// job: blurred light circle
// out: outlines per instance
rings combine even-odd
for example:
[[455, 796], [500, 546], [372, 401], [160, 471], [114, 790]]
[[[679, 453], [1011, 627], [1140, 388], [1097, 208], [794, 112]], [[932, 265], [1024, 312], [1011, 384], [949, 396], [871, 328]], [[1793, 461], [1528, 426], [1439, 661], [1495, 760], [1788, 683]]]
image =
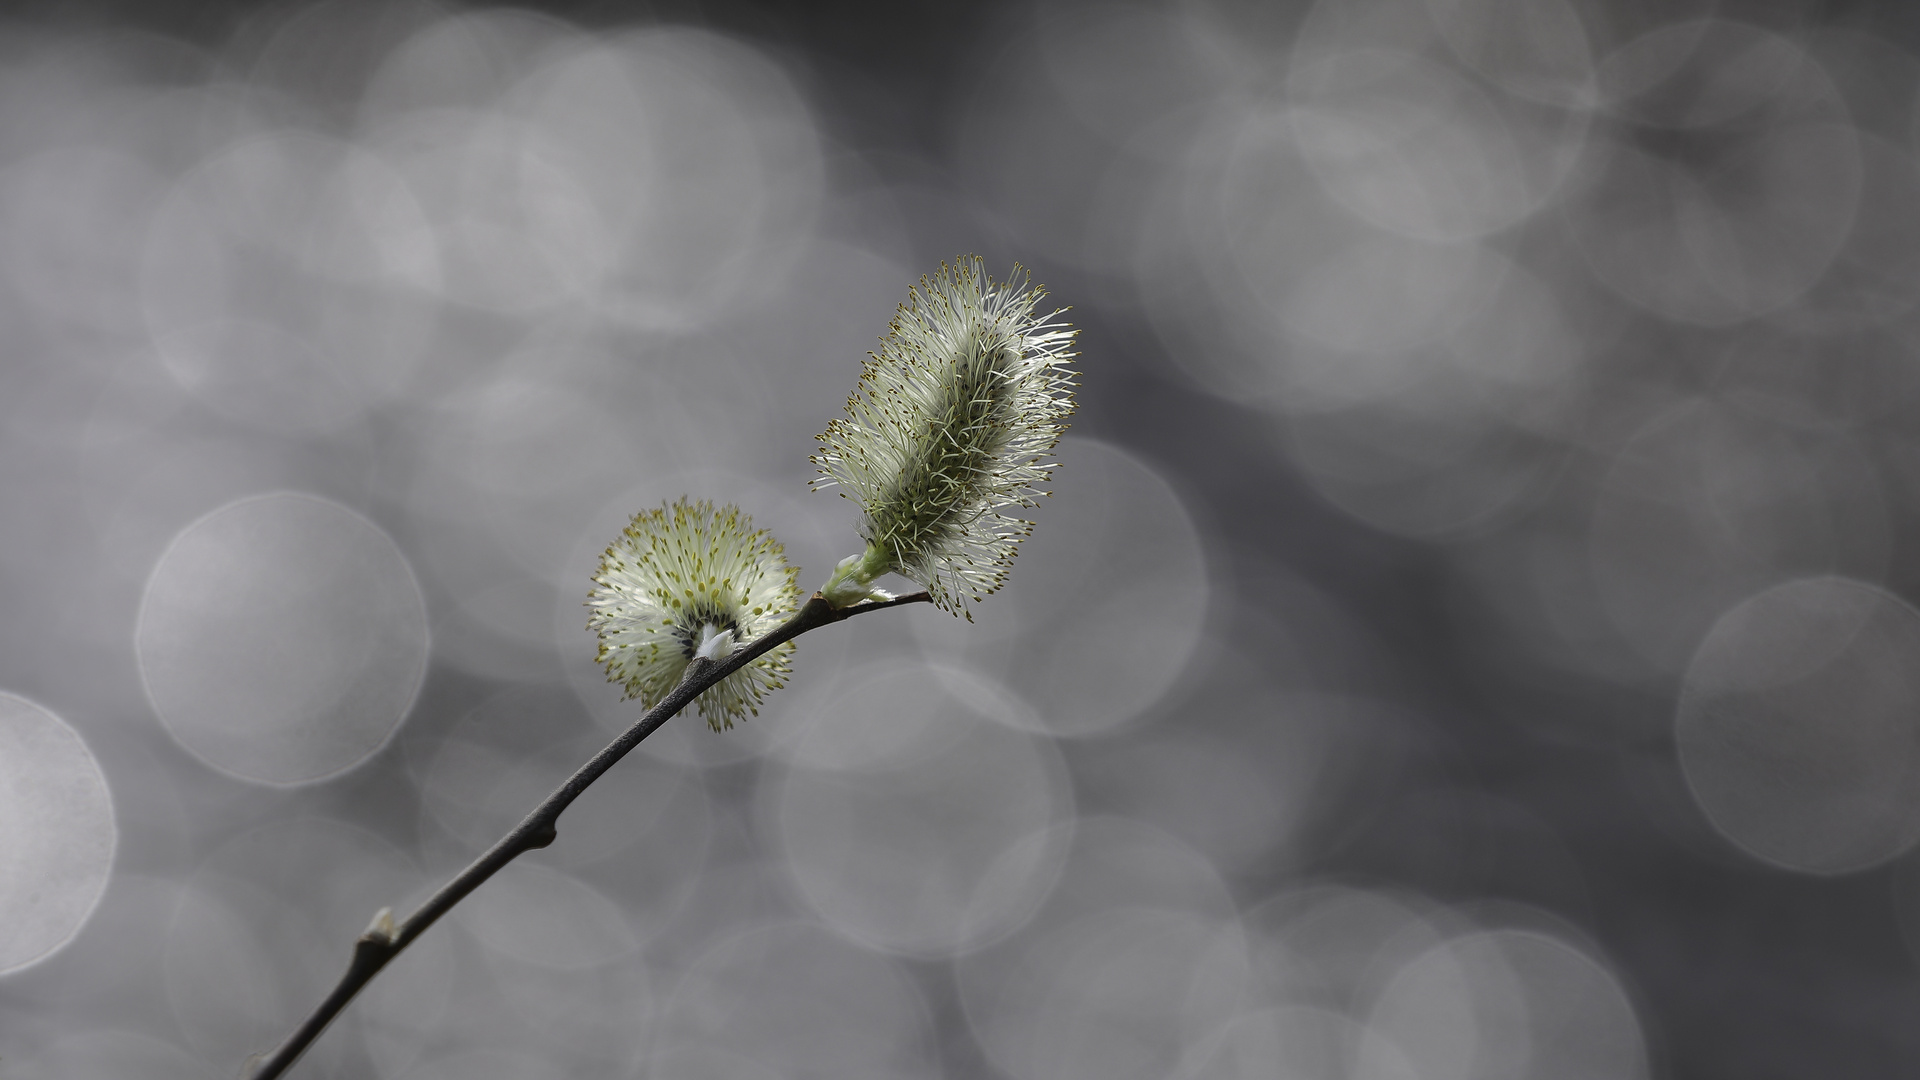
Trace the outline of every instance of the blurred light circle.
[[1374, 1078], [1417, 1076], [1420, 1080], [1640, 1080], [1648, 1074], [1643, 1035], [1629, 999], [1612, 973], [1574, 946], [1536, 931], [1500, 929], [1468, 933], [1448, 940], [1410, 960], [1392, 976], [1366, 1016], [1368, 1028], [1381, 1038], [1360, 1043], [1352, 1076]]
[[[460, 855], [473, 858], [496, 842], [610, 740], [567, 687], [522, 685], [501, 691], [422, 748], [429, 756], [417, 770], [422, 814], [453, 839]], [[711, 812], [706, 790], [684, 772], [643, 756], [635, 756], [587, 790], [564, 812], [560, 841], [526, 857], [569, 869], [616, 860], [644, 865], [656, 899], [670, 908], [673, 897], [684, 893], [704, 856], [711, 831]]]
[[[635, 955], [609, 955], [608, 962], [589, 967], [562, 967], [526, 960], [495, 949], [455, 921], [442, 920], [414, 947], [437, 939], [452, 951], [458, 976], [453, 979], [438, 1017], [408, 1033], [407, 1058], [376, 1058], [382, 1078], [408, 1077], [407, 1069], [423, 1067], [455, 1047], [467, 1051], [490, 1050], [539, 1060], [543, 1070], [521, 1076], [635, 1076], [635, 1061], [648, 1040], [656, 1003], [653, 967]], [[455, 909], [455, 920], [460, 910], [494, 886], [492, 881]], [[451, 863], [433, 878], [435, 886], [455, 869]]]
[[[149, 815], [164, 818], [181, 809], [149, 796], [139, 800], [145, 805], [128, 805], [139, 794], [116, 790], [116, 813], [138, 823], [120, 841], [124, 852], [139, 845], [156, 865], [164, 866], [169, 876], [159, 877], [128, 870], [122, 854], [99, 904], [78, 936], [43, 969], [26, 970], [16, 982], [34, 989], [17, 1001], [58, 1022], [40, 1029], [48, 1040], [114, 1018], [142, 1017], [165, 1009], [163, 958], [168, 924], [185, 880], [177, 871], [183, 836], [157, 836], [144, 819]], [[19, 1050], [24, 1055], [30, 1045], [29, 1030], [22, 1028]], [[14, 1034], [7, 1011], [0, 1007], [0, 1025]], [[0, 1062], [13, 1057], [0, 1051]], [[168, 1035], [177, 1042], [177, 1030]]]
[[[1481, 320], [1513, 268], [1508, 259], [1470, 237], [1445, 241], [1381, 229], [1344, 212], [1318, 179], [1291, 111], [1283, 101], [1223, 102], [1194, 136], [1187, 162], [1169, 176], [1150, 208], [1133, 260], [1143, 302], [1167, 342], [1169, 357], [1214, 395], [1276, 411], [1333, 408], [1419, 387], [1425, 350]], [[1471, 360], [1464, 367], [1494, 366]]]
[[648, 943], [647, 959], [662, 968], [663, 990], [672, 991], [674, 982], [717, 944], [749, 928], [793, 917], [798, 906], [794, 903], [792, 883], [779, 860], [756, 851], [739, 857], [724, 857], [710, 860], [694, 878], [691, 900], [679, 908], [663, 933], [652, 936]]
[[1857, 133], [1862, 171], [1859, 204], [1852, 227], [1831, 265], [1805, 294], [1769, 319], [1798, 331], [1831, 334], [1896, 322], [1920, 301], [1920, 170], [1910, 149], [1866, 132]]
[[1187, 19], [1171, 8], [1074, 2], [1040, 4], [1036, 24], [1023, 43], [1043, 61], [1043, 72], [1072, 118], [1116, 143], [1123, 143], [1146, 125], [1183, 112], [1220, 90], [1221, 73], [1204, 53]]
[[[1862, 193], [1864, 167], [1860, 141], [1837, 89], [1821, 67], [1795, 43], [1755, 27], [1715, 19], [1672, 24], [1627, 43], [1607, 58], [1600, 71], [1600, 90], [1615, 120], [1588, 170], [1567, 220], [1594, 274], [1621, 296], [1666, 319], [1715, 327], [1777, 311], [1797, 301], [1832, 265], [1853, 229]], [[1675, 130], [1685, 132], [1684, 154], [1667, 150]]]
[[606, 38], [584, 48], [560, 51], [514, 89], [509, 99], [517, 115], [548, 139], [553, 163], [581, 186], [613, 244], [599, 312], [630, 325], [684, 329], [705, 322], [744, 297], [754, 297], [776, 284], [819, 209], [823, 177], [819, 136], [804, 98], [780, 68], [748, 44], [709, 31], [680, 27], [649, 27]]
[[573, 875], [523, 859], [504, 868], [458, 907], [454, 916], [491, 950], [526, 964], [568, 970], [582, 970], [633, 957], [642, 943], [627, 913], [602, 892]]
[[[361, 426], [324, 441], [279, 436], [209, 420], [205, 409], [144, 355], [121, 362], [94, 392], [98, 394], [84, 424], [73, 424], [71, 452], [79, 474], [71, 488], [84, 513], [85, 545], [64, 544], [63, 557], [80, 560], [89, 568], [91, 591], [74, 594], [74, 602], [91, 612], [86, 630], [95, 640], [114, 649], [128, 648], [144, 587], [154, 565], [185, 524], [210, 509], [259, 492], [287, 489], [353, 493], [365, 491], [381, 455], [372, 432]], [[137, 682], [130, 688], [144, 709]]]
[[[1290, 382], [1304, 391], [1275, 403], [1286, 411], [1284, 438], [1292, 460], [1323, 497], [1374, 527], [1402, 535], [1426, 537], [1459, 532], [1511, 512], [1539, 493], [1557, 476], [1578, 417], [1584, 379], [1578, 347], [1544, 284], [1526, 272], [1490, 254], [1458, 260], [1485, 275], [1488, 297], [1462, 306], [1464, 317], [1444, 331], [1418, 334], [1413, 342], [1371, 356], [1301, 344], [1289, 355]], [[1377, 275], [1360, 279], [1379, 291], [1366, 304], [1383, 312], [1408, 306], [1396, 302], [1399, 289], [1379, 288]], [[1354, 312], [1353, 323], [1378, 327], [1385, 319]]]
[[[544, 373], [496, 378], [443, 398], [425, 418], [421, 458], [411, 494], [415, 509], [458, 526], [479, 527], [504, 544], [522, 568], [541, 577], [551, 573], [573, 537], [578, 513], [597, 505], [607, 489], [631, 482], [634, 459], [658, 460], [644, 451], [666, 432], [651, 430], [636, 439], [629, 426], [653, 427], [650, 417], [617, 413], [609, 404]], [[483, 582], [448, 582], [460, 596]], [[543, 621], [523, 632], [543, 637]]]
[[1839, 118], [1840, 97], [1828, 74], [1798, 43], [1759, 26], [1724, 18], [1707, 17], [1666, 22], [1620, 45], [1603, 58], [1598, 71], [1598, 87], [1604, 107], [1637, 123], [1683, 130], [1695, 130], [1772, 119], [1774, 114], [1820, 112]]
[[71, 146], [46, 151], [11, 166], [0, 177], [0, 224], [10, 239], [2, 258], [11, 288], [39, 314], [59, 324], [135, 338], [141, 333], [137, 262], [126, 257], [127, 238], [143, 234], [166, 181], [138, 158], [110, 146]]
[[774, 1063], [762, 1063], [752, 1058], [732, 1053], [719, 1045], [696, 1044], [677, 1047], [653, 1056], [649, 1062], [654, 1075], [682, 1080], [786, 1080], [791, 1075]]
[[713, 945], [681, 977], [654, 1041], [653, 1060], [662, 1061], [720, 1050], [786, 1076], [913, 1076], [933, 1072], [926, 1007], [917, 988], [892, 962], [840, 939], [826, 929], [806, 923], [779, 922], [746, 929]]
[[[1777, 326], [1763, 324], [1732, 338], [1713, 376], [1712, 392], [1739, 411], [1787, 425], [1817, 429], [1829, 425], [1871, 432], [1873, 424], [1908, 415], [1920, 399], [1920, 365], [1913, 362], [1920, 345], [1920, 328], [1902, 321], [1817, 336], [1780, 333]], [[1890, 455], [1895, 463], [1889, 470], [1890, 490], [1898, 490], [1900, 453]], [[1821, 319], [1822, 313], [1801, 308], [1802, 313]]]
[[373, 126], [366, 135], [371, 146], [393, 164], [418, 197], [442, 272], [436, 291], [456, 303], [513, 317], [527, 317], [566, 303], [584, 301], [617, 261], [617, 238], [581, 183], [560, 162], [549, 137], [517, 119], [496, 113], [436, 110], [402, 114]]
[[1072, 848], [1058, 883], [1037, 916], [1008, 938], [960, 958], [955, 967], [961, 1002], [975, 1038], [997, 1066], [1019, 1080], [1099, 1077], [1166, 1076], [1201, 1037], [1239, 1013], [1250, 984], [1249, 950], [1226, 886], [1206, 856], [1169, 834], [1137, 821], [1101, 816], [1055, 827], [1073, 830]]
[[424, 675], [429, 651], [426, 605], [406, 558], [379, 527], [350, 509], [316, 497], [284, 491], [235, 501], [192, 523], [173, 540], [148, 578], [135, 630], [136, 653], [148, 696], [162, 723], [181, 746], [213, 768], [250, 782], [283, 785], [323, 780], [359, 765], [384, 745], [410, 710]]
[[1777, 585], [1734, 606], [1715, 623], [1687, 668], [1674, 724], [1680, 761], [1694, 798], [1723, 835], [1748, 854], [1773, 865], [1810, 873], [1838, 875], [1888, 862], [1920, 841], [1920, 612], [1880, 588], [1841, 578], [1821, 577]]
[[1012, 939], [996, 944], [991, 954], [977, 953], [968, 960], [978, 962], [980, 971], [988, 971], [995, 961], [1017, 953], [1028, 935], [1049, 925], [1058, 925], [1087, 913], [1125, 905], [1189, 913], [1223, 924], [1232, 922], [1237, 910], [1232, 896], [1214, 863], [1200, 850], [1157, 826], [1124, 817], [1100, 815], [1060, 823], [1054, 828], [1072, 833], [1068, 861], [1038, 920]]
[[[1530, 431], [1501, 417], [1452, 414], [1447, 402], [1419, 398], [1287, 417], [1283, 431], [1289, 456], [1316, 491], [1338, 508], [1373, 527], [1392, 534], [1418, 538], [1436, 538], [1481, 528], [1506, 519], [1544, 491], [1558, 474], [1568, 448], [1548, 432]], [[1482, 403], [1467, 401], [1463, 413]]]
[[[207, 1062], [199, 1060], [172, 1043], [137, 1031], [94, 1028], [70, 1033], [30, 1057], [20, 1074], [39, 1080], [105, 1080], [109, 1078], [138, 1078], [142, 1080], [200, 1080], [207, 1075]], [[18, 1060], [10, 1052], [8, 1060]]]
[[1433, 240], [1461, 240], [1508, 227], [1537, 211], [1555, 191], [1579, 156], [1586, 123], [1583, 113], [1559, 113], [1521, 127], [1502, 114], [1493, 101], [1461, 74], [1411, 53], [1372, 47], [1329, 54], [1298, 48], [1287, 73], [1292, 123], [1303, 152], [1329, 196], [1359, 218], [1390, 232]]
[[[1450, 598], [1464, 624], [1479, 627], [1487, 636], [1475, 638], [1488, 653], [1510, 662], [1509, 651], [1556, 670], [1580, 672], [1611, 681], [1630, 682], [1644, 677], [1649, 663], [1627, 635], [1617, 630], [1603, 602], [1601, 580], [1595, 564], [1588, 509], [1573, 500], [1562, 502], [1550, 499], [1522, 525], [1480, 533], [1453, 547], [1452, 560], [1461, 587]], [[1554, 712], [1549, 728], [1568, 738], [1603, 735], [1643, 723], [1643, 718], [1630, 716], [1589, 717], [1583, 724], [1566, 712]]]
[[358, 97], [363, 127], [375, 127], [385, 118], [412, 111], [472, 109], [487, 107], [524, 74], [544, 50], [577, 39], [583, 32], [554, 16], [523, 9], [497, 8], [445, 12], [384, 53], [379, 68], [368, 78]]
[[1512, 264], [1489, 249], [1471, 244], [1439, 244], [1378, 235], [1359, 239], [1309, 271], [1285, 300], [1280, 315], [1293, 336], [1324, 347], [1331, 355], [1309, 352], [1289, 358], [1290, 389], [1307, 393], [1316, 402], [1334, 402], [1377, 396], [1418, 377], [1418, 367], [1408, 362], [1410, 350], [1464, 328], [1494, 297]]
[[147, 327], [169, 373], [187, 390], [230, 418], [270, 429], [333, 430], [402, 392], [435, 333], [438, 316], [429, 296], [441, 280], [439, 260], [423, 209], [401, 177], [381, 159], [358, 147], [311, 134], [256, 135], [220, 150], [183, 177], [155, 213], [140, 260], [140, 291]]
[[[607, 962], [588, 968], [565, 968], [530, 961], [489, 948], [484, 957], [487, 979], [476, 980], [472, 1002], [458, 1002], [452, 1007], [470, 1006], [458, 1017], [449, 1019], [468, 1036], [460, 1041], [484, 1045], [489, 1041], [544, 1057], [546, 1072], [565, 1075], [636, 1076], [635, 1064], [648, 1046], [658, 1003], [653, 967], [638, 955], [610, 955]], [[449, 1038], [445, 1027], [438, 1031], [421, 1035], [420, 1041]]]
[[1842, 22], [1797, 27], [1795, 37], [1842, 96], [1853, 123], [1862, 131], [1907, 143], [1914, 118], [1912, 90], [1920, 84], [1920, 59], [1911, 50], [1911, 42], [1903, 38], [1879, 34], [1865, 25]]
[[1186, 163], [1165, 182], [1134, 259], [1143, 302], [1170, 343], [1169, 357], [1211, 393], [1237, 401], [1254, 400], [1269, 404], [1285, 398], [1286, 318], [1290, 298], [1301, 291], [1312, 274], [1370, 230], [1339, 209], [1322, 188], [1303, 155], [1283, 101], [1222, 105], [1196, 136]]
[[911, 657], [868, 658], [838, 675], [832, 696], [818, 700], [799, 722], [783, 750], [796, 765], [818, 771], [888, 771], [910, 768], [922, 760], [945, 753], [964, 740], [977, 723], [984, 720], [1029, 729], [1034, 721], [1022, 715], [1027, 707], [1003, 688], [967, 670]]
[[1900, 933], [1910, 957], [1920, 962], [1920, 860], [1908, 858], [1895, 861], [1890, 868], [1890, 894], [1894, 913]]
[[[1425, 1074], [1399, 1056], [1396, 1048], [1366, 1026], [1338, 1012], [1309, 1006], [1290, 1005], [1243, 1013], [1193, 1047], [1175, 1075], [1178, 1080], [1268, 1080], [1276, 1076], [1306, 1080], [1425, 1080]], [[1354, 1068], [1356, 1060], [1366, 1060], [1369, 1070], [1363, 1074]]]
[[249, 93], [283, 107], [294, 101], [316, 127], [349, 119], [367, 82], [391, 51], [416, 30], [445, 16], [445, 8], [428, 0], [318, 0], [285, 8], [268, 8], [248, 10], [243, 27], [235, 36], [246, 43], [234, 59], [245, 65]]
[[[1199, 45], [1187, 22], [1169, 5], [1108, 4], [1069, 1], [1034, 4], [1029, 24], [999, 43], [969, 87], [949, 159], [964, 175], [954, 188], [990, 206], [998, 233], [1017, 237], [1020, 251], [1045, 253], [1047, 260], [1105, 272], [1133, 224], [1137, 193], [1157, 183], [1167, 161], [1182, 154], [1194, 114], [1209, 109], [1224, 90], [1222, 71]], [[979, 234], [978, 226], [958, 223], [965, 237]], [[943, 240], [930, 254], [946, 256], [952, 251]], [[929, 214], [918, 207], [916, 224]]]
[[1565, 0], [1425, 0], [1425, 5], [1443, 39], [1459, 61], [1512, 95], [1566, 108], [1589, 108], [1596, 98], [1596, 71], [1587, 33], [1576, 7]]
[[[412, 859], [376, 835], [340, 821], [300, 817], [248, 831], [220, 846], [195, 870], [179, 897], [166, 936], [163, 962], [167, 1000], [187, 1044], [208, 1061], [235, 1062], [281, 1041], [339, 979], [341, 959], [383, 906], [402, 919], [431, 886]], [[421, 1051], [423, 1035], [441, 1022], [454, 978], [452, 943], [446, 935], [429, 934], [365, 988], [356, 1008], [309, 1052], [322, 1075], [357, 1045], [389, 1076]]]
[[614, 492], [632, 483], [634, 475], [665, 472], [698, 437], [679, 393], [682, 373], [642, 363], [595, 335], [548, 324], [517, 342], [503, 361], [422, 409], [406, 436], [415, 445], [405, 470], [396, 470], [394, 489], [406, 502], [409, 546], [437, 553], [420, 568], [452, 603], [436, 627], [436, 657], [475, 673], [544, 679], [552, 672], [555, 607], [566, 605], [570, 633], [566, 648], [577, 650], [583, 630], [586, 581], [617, 525], [587, 554], [576, 546], [581, 523]]
[[1582, 203], [1570, 212], [1573, 232], [1597, 277], [1621, 296], [1659, 316], [1679, 322], [1720, 326], [1776, 311], [1796, 301], [1828, 270], [1851, 232], [1862, 186], [1861, 150], [1855, 132], [1834, 124], [1802, 124], [1767, 129], [1715, 147], [1721, 159], [1701, 176], [1623, 141], [1608, 147], [1588, 177]]
[[640, 421], [651, 425], [655, 418], [615, 409], [608, 400], [596, 400], [586, 387], [570, 387], [560, 374], [550, 371], [501, 377], [440, 403], [445, 427], [434, 432], [435, 465], [453, 472], [482, 502], [522, 506], [554, 499], [556, 495], [581, 496], [632, 477], [633, 463], [646, 445], [621, 429]]
[[[444, 263], [446, 296], [469, 306], [521, 317], [572, 306], [625, 326], [687, 331], [777, 284], [818, 209], [822, 177], [818, 134], [800, 93], [774, 64], [745, 44], [703, 30], [652, 28], [595, 38], [555, 34], [497, 19], [426, 33], [382, 77], [383, 100], [440, 99], [445, 105], [369, 117], [369, 139], [397, 164], [423, 201]], [[426, 56], [452, 57], [454, 86], [439, 90], [416, 85]], [[479, 91], [511, 73], [520, 77], [496, 97]]]
[[1395, 970], [1442, 940], [1447, 911], [1413, 894], [1319, 882], [1289, 888], [1266, 899], [1244, 913], [1256, 999], [1316, 1007], [1344, 1015], [1362, 1013]]
[[1038, 522], [1032, 539], [1023, 544], [1006, 588], [974, 607], [972, 625], [935, 610], [918, 608], [908, 617], [928, 656], [938, 662], [960, 654], [976, 669], [997, 677], [1032, 708], [1006, 714], [1006, 719], [1054, 736], [1089, 736], [1122, 727], [1153, 706], [1181, 674], [1200, 641], [1211, 595], [1205, 552], [1193, 518], [1167, 479], [1151, 466], [1112, 444], [1069, 435], [1060, 445], [1056, 490], [1032, 515]]
[[[1239, 672], [1223, 663], [1211, 667], [1207, 686], [1197, 688], [1176, 719], [1121, 741], [1075, 749], [1072, 769], [1078, 801], [1164, 828], [1202, 852], [1228, 877], [1276, 875], [1331, 843], [1343, 843], [1380, 811], [1387, 793], [1403, 783], [1409, 738], [1406, 727], [1369, 703], [1311, 694], [1279, 694], [1271, 691], [1275, 653], [1252, 644], [1253, 655], [1233, 655], [1249, 638], [1218, 644]], [[1303, 620], [1327, 630], [1339, 616], [1323, 608], [1321, 621]], [[1295, 594], [1305, 611], [1313, 599]], [[1322, 656], [1339, 656], [1338, 645]]]
[[1715, 619], [1735, 602], [1781, 580], [1814, 574], [1839, 573], [1871, 580], [1884, 574], [1892, 541], [1892, 525], [1879, 471], [1847, 431], [1766, 422], [1711, 404], [1695, 402], [1674, 406], [1647, 424], [1622, 446], [1599, 489], [1588, 524], [1588, 559], [1601, 606], [1630, 648], [1658, 671], [1679, 672]]
[[397, 1075], [399, 1080], [527, 1080], [531, 1077], [549, 1075], [553, 1063], [518, 1052], [493, 1049], [463, 1049], [440, 1055]]
[[1587, 913], [1593, 901], [1583, 868], [1554, 827], [1525, 807], [1471, 788], [1403, 786], [1381, 799], [1386, 805], [1350, 837], [1342, 849], [1343, 865], [1353, 873], [1420, 883], [1422, 887], [1453, 896], [1487, 894], [1533, 901], [1561, 912]]
[[[1234, 688], [1234, 719], [1275, 728], [1251, 739], [1214, 737], [1183, 729], [1176, 734], [1159, 728], [1154, 737], [1129, 739], [1125, 744], [1102, 748], [1106, 753], [1075, 761], [1076, 790], [1132, 816], [1158, 825], [1194, 844], [1227, 872], [1264, 872], [1293, 853], [1285, 849], [1303, 828], [1308, 806], [1323, 801], [1329, 793], [1315, 781], [1331, 783], [1341, 763], [1333, 759], [1332, 738], [1283, 709], [1244, 688]], [[1196, 714], [1209, 715], [1212, 702], [1196, 702]], [[1265, 752], [1277, 746], [1293, 753], [1283, 757]]]
[[[1240, 81], [1270, 78], [1275, 66], [1283, 60], [1287, 47], [1301, 32], [1301, 5], [1278, 6], [1256, 0], [1181, 0], [1176, 6], [1189, 25], [1189, 30], [1207, 50], [1208, 59]], [[1318, 16], [1318, 7], [1309, 20]]]
[[962, 953], [1009, 934], [1034, 912], [1060, 873], [1072, 831], [1053, 828], [1071, 817], [1073, 800], [1064, 765], [1052, 744], [982, 716], [999, 693], [960, 671], [889, 667], [848, 678], [843, 693], [823, 708], [794, 746], [794, 763], [769, 792], [767, 806], [795, 881], [815, 912], [846, 935], [882, 950], [929, 957]]
[[968, 1002], [976, 1033], [996, 1063], [1021, 1080], [1149, 1080], [1170, 1075], [1205, 1035], [1237, 1014], [1248, 982], [1244, 948], [1222, 947], [1222, 924], [1195, 913], [1143, 907], [1113, 907], [1049, 928], [1025, 942], [1020, 963], [989, 1001]]
[[[662, 402], [637, 393], [624, 406], [649, 409], [651, 423], [663, 425], [681, 458], [704, 467], [724, 466], [760, 474], [775, 455], [791, 463], [789, 448], [812, 443], [824, 417], [840, 410], [863, 357], [887, 326], [904, 294], [903, 285], [932, 266], [913, 259], [903, 233], [910, 200], [920, 193], [864, 176], [868, 183], [842, 195], [834, 216], [851, 220], [849, 237], [824, 230], [812, 237], [802, 258], [807, 272], [789, 276], [777, 293], [695, 341], [662, 339], [645, 359], [647, 388], [660, 387], [663, 374], [672, 376], [679, 391]], [[746, 410], [753, 410], [751, 431], [731, 429], [723, 447], [706, 434]], [[846, 543], [854, 534], [843, 503], [831, 509], [837, 543]], [[695, 385], [712, 391], [708, 404], [684, 401]], [[989, 270], [996, 278], [1010, 269], [1006, 263], [990, 259]], [[836, 168], [855, 168], [854, 162], [836, 162]]]
[[52, 713], [23, 698], [0, 691], [0, 975], [26, 967], [57, 953], [78, 934], [102, 899], [112, 868], [118, 837], [111, 792], [97, 762], [78, 733]]
[[1365, 49], [1384, 49], [1406, 54], [1429, 54], [1446, 47], [1438, 32], [1438, 13], [1421, 0], [1323, 0], [1312, 4], [1292, 35], [1293, 54], [1297, 59], [1337, 55]]
[[1526, 1076], [1540, 1080], [1642, 1080], [1650, 1073], [1645, 1035], [1626, 987], [1602, 959], [1558, 937], [1530, 930], [1489, 930], [1477, 947], [1497, 946], [1508, 968], [1524, 988], [1530, 1057]]

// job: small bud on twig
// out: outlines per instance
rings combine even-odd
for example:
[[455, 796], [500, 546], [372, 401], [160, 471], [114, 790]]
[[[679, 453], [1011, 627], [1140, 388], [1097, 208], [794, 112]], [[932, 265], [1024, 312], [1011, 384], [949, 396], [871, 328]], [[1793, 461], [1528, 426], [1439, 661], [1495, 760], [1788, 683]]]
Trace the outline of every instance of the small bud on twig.
[[361, 940], [382, 945], [391, 945], [395, 942], [396, 929], [391, 906], [379, 908], [366, 929], [361, 936]]

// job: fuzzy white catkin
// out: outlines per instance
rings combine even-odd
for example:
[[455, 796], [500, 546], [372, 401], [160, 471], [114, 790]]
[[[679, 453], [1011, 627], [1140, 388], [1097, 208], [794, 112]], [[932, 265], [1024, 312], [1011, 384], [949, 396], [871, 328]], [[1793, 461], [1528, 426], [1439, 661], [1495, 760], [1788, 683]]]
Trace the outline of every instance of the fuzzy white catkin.
[[835, 486], [864, 509], [860, 533], [867, 550], [843, 562], [822, 592], [837, 605], [872, 596], [868, 584], [884, 573], [897, 573], [925, 587], [936, 605], [955, 614], [1000, 588], [1031, 525], [1007, 511], [1034, 505], [1054, 464], [1048, 460], [1073, 410], [1074, 372], [1067, 367], [1077, 331], [1059, 319], [1063, 311], [1035, 314], [1046, 290], [1028, 286], [1028, 274], [1018, 266], [1003, 284], [986, 276], [980, 259], [971, 256], [922, 280], [901, 306], [878, 352], [871, 355], [843, 418], [836, 418], [819, 438], [817, 489]]
[[[605, 553], [589, 597], [589, 625], [600, 637], [599, 657], [611, 681], [625, 685], [626, 695], [652, 707], [677, 685], [696, 655], [723, 658], [734, 644], [753, 640], [782, 622], [798, 607], [797, 571], [787, 564], [781, 544], [767, 531], [753, 529], [751, 519], [734, 507], [682, 500], [637, 515]], [[780, 644], [701, 694], [696, 703], [701, 715], [716, 732], [756, 712], [766, 693], [783, 685], [789, 675], [793, 642]]]

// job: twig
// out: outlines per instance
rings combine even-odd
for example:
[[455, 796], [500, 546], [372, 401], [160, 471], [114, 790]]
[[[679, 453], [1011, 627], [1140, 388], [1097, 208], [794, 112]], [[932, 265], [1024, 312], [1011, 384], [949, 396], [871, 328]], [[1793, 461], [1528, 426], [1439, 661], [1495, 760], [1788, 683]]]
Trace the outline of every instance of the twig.
[[835, 608], [816, 592], [788, 621], [718, 662], [696, 657], [677, 686], [659, 704], [585, 764], [491, 848], [452, 879], [406, 919], [394, 925], [384, 909], [355, 943], [349, 966], [333, 990], [277, 1049], [249, 1060], [241, 1075], [249, 1080], [277, 1080], [357, 994], [388, 963], [463, 898], [521, 854], [550, 845], [557, 837], [557, 820], [563, 811], [635, 746], [710, 687], [770, 649], [805, 632], [864, 612], [930, 600], [928, 593], [920, 592], [899, 597]]

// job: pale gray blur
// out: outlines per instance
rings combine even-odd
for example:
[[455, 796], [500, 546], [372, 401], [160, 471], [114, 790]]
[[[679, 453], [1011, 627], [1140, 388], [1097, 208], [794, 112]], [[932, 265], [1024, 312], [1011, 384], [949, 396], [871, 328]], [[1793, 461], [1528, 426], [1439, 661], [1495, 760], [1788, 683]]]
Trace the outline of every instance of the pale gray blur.
[[782, 538], [809, 588], [858, 545], [851, 505], [807, 490], [808, 456], [912, 282], [959, 255], [1028, 266], [1081, 330], [1082, 407], [1031, 543], [971, 624], [923, 607], [867, 615], [803, 639], [792, 684], [731, 733], [676, 719], [567, 812], [557, 845], [521, 860], [427, 934], [317, 1043], [296, 1076], [414, 1080], [592, 1077], [1085, 1080], [1563, 1080], [1920, 1074], [1920, 591], [1920, 23], [1842, 6], [1615, 0], [1189, 0], [787, 10], [721, 3], [687, 19], [331, 0], [0, 23], [0, 1078], [227, 1077], [319, 1001], [377, 908], [416, 904], [638, 714], [597, 669], [583, 601], [599, 554], [631, 514], [681, 495], [735, 502]]

